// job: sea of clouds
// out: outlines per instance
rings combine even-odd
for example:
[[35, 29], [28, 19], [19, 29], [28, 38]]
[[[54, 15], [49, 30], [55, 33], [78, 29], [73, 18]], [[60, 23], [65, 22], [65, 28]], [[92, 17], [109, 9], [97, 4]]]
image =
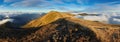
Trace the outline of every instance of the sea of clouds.
[[[8, 22], [12, 22], [19, 25], [23, 25], [36, 18], [41, 17], [46, 14], [44, 13], [0, 13], [0, 25], [5, 23]], [[116, 24], [120, 25], [120, 14], [118, 13], [103, 13], [101, 14], [100, 14], [96, 16], [81, 16], [76, 14], [76, 16], [75, 17], [83, 19], [92, 21], [96, 21], [109, 24]], [[9, 16], [9, 19], [5, 19], [6, 16]]]
[[[36, 18], [40, 17], [44, 15], [44, 13], [0, 13], [0, 25], [1, 25], [7, 22], [11, 22], [15, 24], [22, 25], [23, 25]], [[8, 17], [9, 17], [9, 18], [8, 19]], [[6, 20], [6, 18], [7, 18], [7, 19]]]
[[116, 24], [120, 25], [120, 13], [111, 13], [107, 14], [109, 13], [103, 13], [105, 14], [101, 14], [97, 16], [84, 16], [76, 15], [75, 17], [83, 19], [92, 21], [96, 21], [109, 24]]

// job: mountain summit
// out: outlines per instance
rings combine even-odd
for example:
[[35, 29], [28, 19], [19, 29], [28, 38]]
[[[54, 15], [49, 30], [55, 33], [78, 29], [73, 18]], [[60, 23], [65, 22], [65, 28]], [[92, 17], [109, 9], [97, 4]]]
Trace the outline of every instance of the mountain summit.
[[64, 13], [55, 11], [52, 11], [50, 12], [44, 16], [42, 17], [29, 22], [29, 23], [22, 27], [24, 28], [37, 27], [38, 27], [48, 24], [57, 20], [61, 18], [66, 18], [66, 17], [70, 18], [74, 16], [68, 13]]

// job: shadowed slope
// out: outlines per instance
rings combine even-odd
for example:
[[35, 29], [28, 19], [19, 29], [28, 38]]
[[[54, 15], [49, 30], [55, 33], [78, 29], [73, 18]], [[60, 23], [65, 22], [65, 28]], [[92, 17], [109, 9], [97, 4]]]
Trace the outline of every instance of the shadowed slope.
[[[87, 41], [92, 42], [100, 42], [100, 40], [96, 38], [96, 34], [88, 28], [81, 25], [80, 24], [69, 21], [64, 18], [61, 18], [53, 22], [48, 24], [41, 27], [35, 28], [22, 29], [16, 30], [11, 30], [7, 31], [5, 30], [1, 32], [0, 33], [0, 41], [4, 40], [5, 41], [12, 42], [10, 41], [15, 42], [81, 42], [79, 41], [84, 42], [89, 42]], [[2, 33], [3, 32], [5, 33]]]
[[[114, 27], [110, 25], [104, 24], [100, 24], [99, 22], [99, 26], [97, 22], [94, 22], [82, 20], [73, 18], [59, 18], [59, 19], [46, 25], [40, 27], [32, 28], [23, 29], [15, 30], [5, 30], [0, 32], [0, 41], [4, 40], [7, 41], [12, 42], [10, 41], [15, 42], [119, 42], [120, 40], [120, 35], [119, 37], [120, 33], [120, 28], [116, 28], [120, 26], [114, 26]], [[90, 23], [85, 23], [88, 22]], [[94, 25], [91, 24], [93, 23]], [[5, 31], [7, 32], [4, 32]]]

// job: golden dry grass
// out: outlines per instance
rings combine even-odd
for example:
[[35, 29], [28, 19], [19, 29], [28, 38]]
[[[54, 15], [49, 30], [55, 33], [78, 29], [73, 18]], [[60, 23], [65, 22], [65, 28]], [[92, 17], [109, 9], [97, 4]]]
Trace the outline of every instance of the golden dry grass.
[[39, 18], [29, 22], [29, 23], [22, 27], [25, 28], [36, 27], [40, 26], [39, 27], [50, 23], [55, 21], [59, 19], [59, 18], [72, 17], [74, 16], [67, 13], [61, 13], [63, 12], [59, 13], [61, 12], [52, 11], [50, 12], [41, 18]]

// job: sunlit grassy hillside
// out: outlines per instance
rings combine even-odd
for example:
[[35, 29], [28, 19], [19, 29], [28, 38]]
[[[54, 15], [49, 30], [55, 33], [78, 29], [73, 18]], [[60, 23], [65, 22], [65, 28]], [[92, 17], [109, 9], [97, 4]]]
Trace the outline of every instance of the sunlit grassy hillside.
[[66, 13], [59, 12], [53, 11], [50, 12], [41, 18], [39, 18], [29, 22], [29, 23], [22, 27], [25, 28], [34, 27], [38, 27], [48, 24], [57, 20], [60, 18], [71, 17], [73, 17], [73, 15]]

